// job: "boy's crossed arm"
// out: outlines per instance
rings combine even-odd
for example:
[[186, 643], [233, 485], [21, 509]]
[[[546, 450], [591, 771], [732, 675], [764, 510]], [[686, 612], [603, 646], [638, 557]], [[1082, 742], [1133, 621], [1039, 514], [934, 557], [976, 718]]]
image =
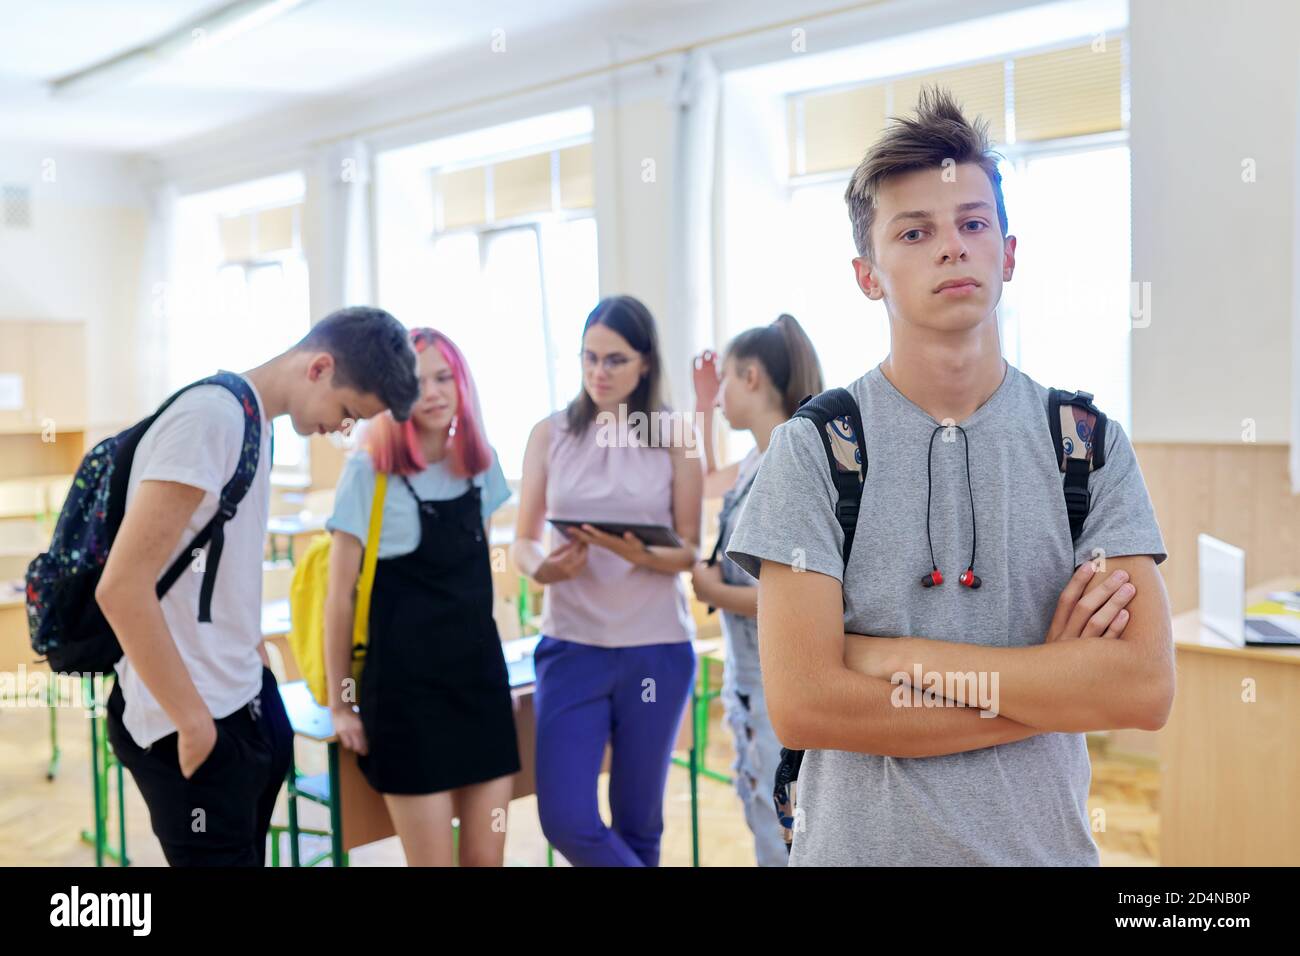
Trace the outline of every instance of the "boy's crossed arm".
[[1040, 731], [1003, 717], [985, 718], [975, 708], [958, 707], [905, 709], [894, 706], [890, 699], [895, 690], [889, 681], [849, 670], [844, 661], [845, 641], [841, 584], [835, 578], [815, 572], [794, 572], [789, 566], [765, 560], [760, 571], [758, 609], [760, 656], [769, 715], [778, 738], [791, 749], [831, 749], [905, 757], [937, 756], [983, 748], [1032, 736]]
[[[1119, 585], [1108, 586], [1109, 575], [1090, 582], [1090, 566], [1081, 567], [1063, 593], [1046, 644], [1023, 648], [996, 648], [915, 638], [878, 638], [844, 634], [841, 585], [835, 578], [764, 560], [759, 581], [759, 639], [769, 709], [778, 737], [792, 749], [833, 749], [907, 757], [932, 756], [978, 749], [1052, 731], [1070, 732], [1128, 726], [1156, 728], [1163, 725], [1173, 693], [1172, 649], [1167, 598], [1150, 556], [1112, 559], [1113, 566], [1127, 571], [1143, 600], [1132, 597], [1123, 640], [1074, 641], [1067, 638], [1115, 633], [1108, 603]], [[975, 707], [899, 707], [894, 704], [891, 674], [911, 671], [916, 662], [927, 672], [998, 671], [999, 717], [987, 718]]]
[[[1079, 567], [1063, 592], [1045, 643], [1023, 647], [994, 647], [916, 637], [888, 638], [848, 635], [846, 653], [851, 666], [887, 680], [896, 673], [911, 676], [918, 665], [922, 673], [997, 673], [998, 713], [1046, 732], [1078, 732], [1123, 728], [1159, 730], [1167, 720], [1175, 689], [1171, 618], [1165, 586], [1151, 556], [1139, 555], [1108, 559], [1108, 573], [1095, 574], [1089, 561]], [[1068, 640], [1077, 636], [1103, 638], [1099, 640]]]

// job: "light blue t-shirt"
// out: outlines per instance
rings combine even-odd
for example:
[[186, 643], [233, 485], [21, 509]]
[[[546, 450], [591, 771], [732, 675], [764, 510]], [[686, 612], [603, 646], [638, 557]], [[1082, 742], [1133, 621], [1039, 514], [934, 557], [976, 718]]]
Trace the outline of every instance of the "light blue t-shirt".
[[[370, 512], [375, 488], [375, 471], [367, 451], [359, 450], [348, 458], [337, 485], [333, 513], [326, 523], [326, 530], [348, 532], [363, 542], [367, 539]], [[377, 557], [383, 559], [403, 556], [415, 551], [420, 541], [420, 526], [418, 504], [400, 477], [390, 476], [384, 503], [384, 512]], [[458, 498], [468, 490], [470, 480], [453, 475], [444, 462], [437, 462], [407, 479], [421, 499], [438, 501]], [[494, 450], [492, 464], [487, 471], [473, 477], [472, 482], [481, 489], [481, 502], [484, 521], [511, 497], [511, 493]]]

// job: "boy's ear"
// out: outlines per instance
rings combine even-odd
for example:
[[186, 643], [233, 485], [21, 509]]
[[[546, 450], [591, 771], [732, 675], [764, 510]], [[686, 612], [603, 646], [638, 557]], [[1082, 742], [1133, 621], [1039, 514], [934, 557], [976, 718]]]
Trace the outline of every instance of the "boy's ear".
[[1010, 235], [1005, 238], [1004, 245], [1003, 282], [1011, 281], [1015, 266], [1015, 252], [1017, 241], [1015, 235]]
[[869, 299], [878, 300], [883, 298], [883, 291], [878, 283], [873, 263], [868, 258], [860, 256], [852, 260], [855, 272], [855, 278], [860, 289]]
[[309, 362], [307, 371], [309, 380], [314, 383], [323, 375], [328, 372], [331, 381], [334, 364], [333, 357], [326, 351], [313, 355]]

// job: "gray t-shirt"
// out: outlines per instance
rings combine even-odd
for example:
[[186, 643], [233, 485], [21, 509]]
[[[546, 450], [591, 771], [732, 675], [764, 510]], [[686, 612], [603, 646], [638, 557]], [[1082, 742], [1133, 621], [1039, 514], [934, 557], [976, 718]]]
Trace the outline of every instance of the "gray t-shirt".
[[[1091, 509], [1081, 536], [1073, 546], [1047, 419], [1047, 390], [1010, 365], [996, 392], [961, 425], [969, 439], [969, 472], [978, 532], [975, 571], [983, 579], [980, 590], [961, 587], [956, 578], [971, 560], [972, 528], [962, 433], [941, 434], [933, 442], [933, 496], [930, 519], [935, 561], [945, 577], [943, 586], [925, 589], [919, 581], [932, 569], [926, 537], [927, 450], [937, 421], [897, 391], [877, 366], [849, 387], [862, 412], [869, 465], [848, 572], [841, 557], [843, 534], [833, 512], [835, 495], [824, 448], [812, 422], [796, 418], [777, 427], [726, 553], [755, 577], [764, 559], [832, 576], [844, 584], [846, 632], [1014, 647], [1042, 644], [1060, 594], [1077, 565], [1096, 556], [1151, 554], [1159, 564], [1167, 554], [1129, 438], [1116, 422], [1108, 422], [1104, 466], [1090, 475]], [[795, 833], [791, 865], [1098, 865], [1086, 809], [1091, 770], [1084, 734], [1046, 733], [1011, 743], [943, 756], [907, 758], [831, 750], [808, 750], [800, 770], [798, 797], [802, 829]]]

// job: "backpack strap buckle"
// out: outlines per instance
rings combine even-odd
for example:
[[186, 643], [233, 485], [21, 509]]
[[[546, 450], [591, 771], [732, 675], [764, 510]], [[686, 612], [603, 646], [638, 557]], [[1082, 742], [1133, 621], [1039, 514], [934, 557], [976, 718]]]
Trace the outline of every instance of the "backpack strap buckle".
[[1089, 512], [1091, 500], [1091, 492], [1088, 484], [1090, 465], [1087, 459], [1071, 458], [1066, 461], [1063, 493], [1073, 540], [1077, 541]]

